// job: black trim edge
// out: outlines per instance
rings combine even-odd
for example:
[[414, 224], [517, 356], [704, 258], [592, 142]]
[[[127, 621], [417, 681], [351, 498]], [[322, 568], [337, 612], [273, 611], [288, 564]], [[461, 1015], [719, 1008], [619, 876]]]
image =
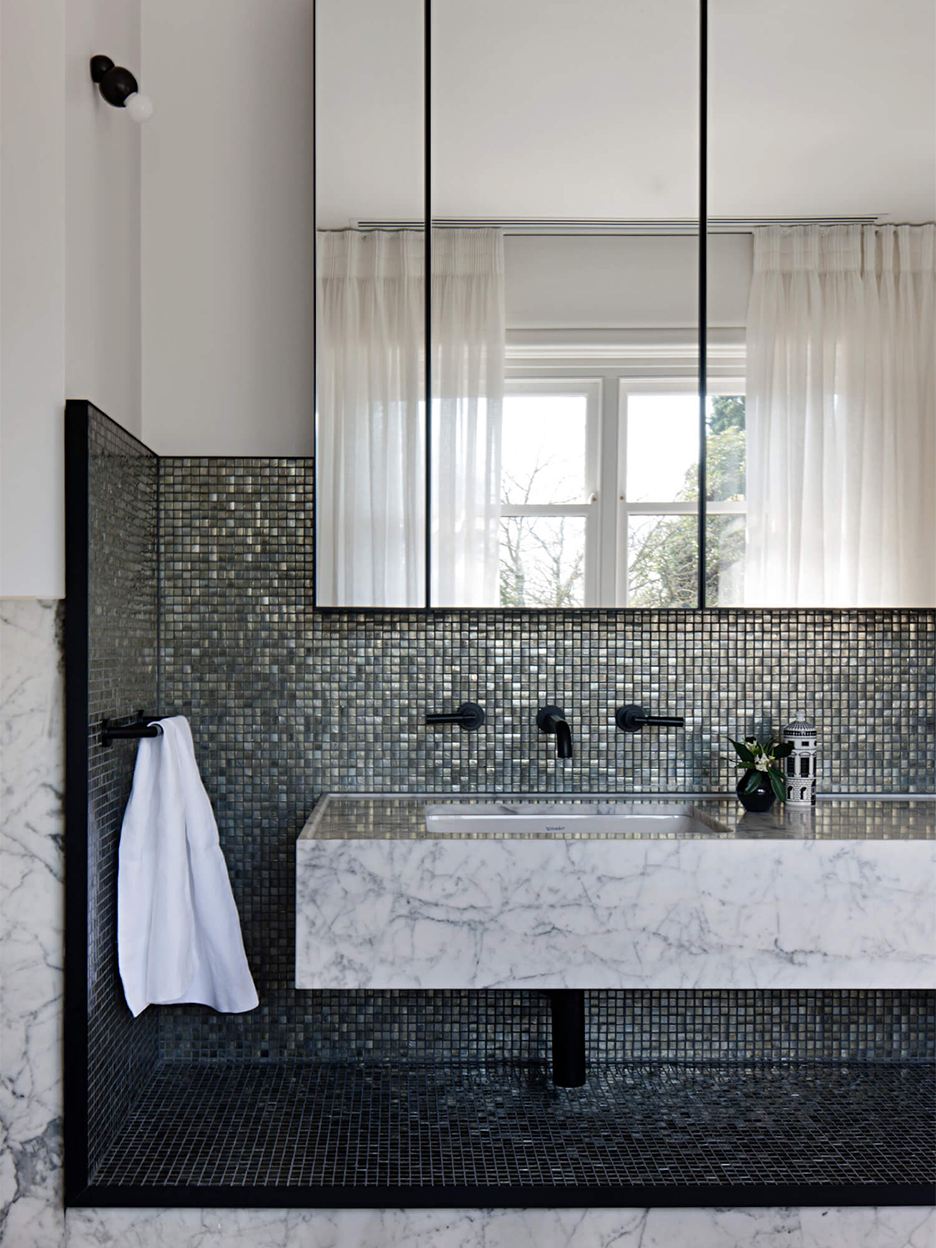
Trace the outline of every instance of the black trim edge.
[[313, 525], [310, 563], [311, 579], [311, 606], [314, 611], [318, 605], [318, 565], [317, 542], [319, 505], [318, 472], [319, 416], [318, 409], [318, 232], [317, 209], [317, 19], [318, 0], [312, 0], [311, 96], [312, 104], [311, 130], [312, 138], [311, 193], [313, 243], [312, 256], [312, 281], [313, 303], [312, 330], [312, 379], [313, 383], [312, 442], [313, 499], [312, 512]]
[[66, 1206], [78, 1200], [88, 1181], [88, 1058], [87, 907], [89, 758], [88, 703], [89, 673], [88, 627], [89, 595], [89, 453], [88, 440], [92, 406], [87, 400], [68, 400], [65, 407], [65, 615], [64, 638], [65, 691], [65, 990], [64, 1045], [64, 1165]]
[[424, 607], [426, 611], [432, 610], [433, 588], [432, 561], [433, 449], [432, 288], [433, 265], [432, 230], [432, 77], [432, 19], [431, 0], [423, 0], [424, 18], [424, 279], [425, 419], [424, 514]]
[[708, 7], [707, 0], [699, 0], [699, 52], [700, 56], [699, 83], [699, 170], [698, 275], [698, 369], [699, 415], [698, 511], [697, 609], [705, 611], [707, 596], [707, 323], [707, 246], [708, 226], [707, 185]]

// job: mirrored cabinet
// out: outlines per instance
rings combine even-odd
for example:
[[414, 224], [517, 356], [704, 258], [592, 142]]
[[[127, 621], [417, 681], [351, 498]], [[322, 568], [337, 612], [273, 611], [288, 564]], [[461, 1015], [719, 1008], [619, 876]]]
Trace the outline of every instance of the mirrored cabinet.
[[316, 601], [319, 607], [623, 608], [928, 606], [936, 602], [936, 385], [934, 381], [936, 156], [929, 6], [901, 0], [884, 30], [869, 3], [794, 0], [768, 12], [726, 0], [648, 5], [638, 0], [549, 1], [317, 0], [316, 109], [317, 288]]

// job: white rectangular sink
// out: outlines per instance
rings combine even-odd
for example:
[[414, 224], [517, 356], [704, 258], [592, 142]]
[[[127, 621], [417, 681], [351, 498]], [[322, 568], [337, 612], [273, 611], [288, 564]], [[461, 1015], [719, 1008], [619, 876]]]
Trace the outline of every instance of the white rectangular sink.
[[515, 835], [573, 837], [710, 836], [714, 830], [728, 831], [690, 805], [667, 805], [612, 803], [573, 804], [530, 801], [530, 803], [426, 804], [425, 809], [426, 830], [431, 835], [510, 837]]

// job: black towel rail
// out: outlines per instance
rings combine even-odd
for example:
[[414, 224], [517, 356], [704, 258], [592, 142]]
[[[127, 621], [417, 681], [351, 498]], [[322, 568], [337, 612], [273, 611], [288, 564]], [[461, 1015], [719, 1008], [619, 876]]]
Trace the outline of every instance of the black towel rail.
[[162, 734], [161, 725], [148, 723], [148, 719], [159, 718], [155, 716], [145, 717], [141, 709], [137, 714], [137, 720], [130, 723], [117, 724], [106, 718], [102, 720], [100, 742], [102, 747], [108, 748], [117, 740], [153, 738]]

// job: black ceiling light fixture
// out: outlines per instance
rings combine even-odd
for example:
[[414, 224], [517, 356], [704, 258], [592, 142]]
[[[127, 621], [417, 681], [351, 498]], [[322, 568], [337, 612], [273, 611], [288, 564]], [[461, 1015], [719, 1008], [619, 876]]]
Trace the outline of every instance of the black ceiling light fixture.
[[139, 92], [137, 80], [128, 69], [115, 65], [112, 59], [103, 55], [94, 55], [90, 61], [90, 72], [92, 81], [98, 85], [102, 97], [112, 106], [125, 109], [134, 122], [143, 123], [153, 115], [154, 107], [152, 100]]

